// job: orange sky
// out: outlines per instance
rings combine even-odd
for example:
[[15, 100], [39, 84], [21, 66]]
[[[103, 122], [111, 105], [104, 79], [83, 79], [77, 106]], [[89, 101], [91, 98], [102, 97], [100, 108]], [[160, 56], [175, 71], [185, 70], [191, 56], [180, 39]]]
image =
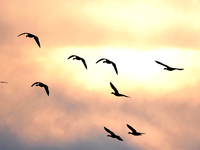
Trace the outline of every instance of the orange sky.
[[[67, 149], [86, 150], [91, 149], [98, 150], [102, 149], [145, 150], [178, 150], [199, 149], [199, 111], [200, 106], [199, 99], [200, 65], [199, 60], [200, 56], [199, 47], [200, 31], [199, 27], [200, 1], [196, 0], [187, 1], [179, 0], [163, 0], [159, 1], [153, 0], [119, 0], [115, 1], [95, 0], [78, 0], [24, 1], [20, 0], [14, 1], [1, 1], [0, 12], [1, 19], [0, 24], [0, 68], [1, 76], [0, 81], [7, 81], [7, 84], [0, 83], [0, 146], [5, 150], [37, 150], [41, 149], [48, 150], [62, 150]], [[130, 123], [136, 130], [147, 133], [139, 138], [126, 134], [130, 131], [125, 125]], [[27, 32], [38, 35], [42, 48], [38, 47], [34, 40], [23, 36], [17, 37], [20, 33]], [[155, 59], [173, 67], [185, 68], [184, 70], [171, 72], [163, 70], [163, 66], [156, 64]], [[100, 58], [106, 58], [116, 63], [120, 75], [115, 74], [113, 67], [102, 62], [95, 64]], [[102, 128], [105, 126], [123, 138], [123, 142], [107, 137], [107, 132]], [[43, 88], [30, 86], [37, 81], [48, 84], [50, 93], [48, 98]], [[120, 92], [132, 98], [115, 97], [109, 83], [112, 82]], [[88, 66], [87, 71], [81, 62], [67, 59], [71, 55], [77, 55], [84, 58]]]

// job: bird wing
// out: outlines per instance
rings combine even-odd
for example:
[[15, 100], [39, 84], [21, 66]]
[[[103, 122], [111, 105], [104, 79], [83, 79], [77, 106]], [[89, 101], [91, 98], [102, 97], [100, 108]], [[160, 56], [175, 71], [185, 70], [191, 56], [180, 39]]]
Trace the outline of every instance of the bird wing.
[[127, 124], [127, 126], [133, 133], [137, 133], [137, 132], [134, 128]]
[[110, 85], [111, 87], [115, 92], [116, 93], [120, 93], [118, 91], [112, 83], [110, 81]]
[[31, 34], [26, 32], [24, 33], [22, 33], [18, 35], [18, 37], [25, 34]]
[[71, 58], [77, 55], [70, 55], [72, 56], [68, 57], [69, 60]]
[[40, 47], [40, 43], [38, 37], [36, 36], [34, 36], [34, 39], [39, 47]]
[[7, 82], [1, 81], [0, 83], [9, 83]]
[[105, 59], [106, 58], [103, 58], [99, 59], [96, 63], [96, 64], [101, 61]]
[[118, 71], [115, 63], [112, 62], [112, 64], [114, 68], [117, 75], [118, 75]]
[[47, 85], [44, 85], [45, 90], [48, 96], [49, 96], [49, 90]]
[[104, 128], [105, 130], [112, 135], [116, 135], [114, 133], [105, 127]]
[[81, 60], [87, 70], [87, 66], [85, 60], [82, 58]]
[[120, 136], [116, 136], [117, 139], [121, 141], [123, 141], [123, 140]]
[[36, 82], [31, 85], [32, 88], [35, 84], [37, 84], [41, 82]]
[[166, 67], [170, 67], [169, 66], [164, 64], [160, 62], [155, 60], [155, 62]]
[[185, 70], [182, 68], [174, 68], [177, 70]]

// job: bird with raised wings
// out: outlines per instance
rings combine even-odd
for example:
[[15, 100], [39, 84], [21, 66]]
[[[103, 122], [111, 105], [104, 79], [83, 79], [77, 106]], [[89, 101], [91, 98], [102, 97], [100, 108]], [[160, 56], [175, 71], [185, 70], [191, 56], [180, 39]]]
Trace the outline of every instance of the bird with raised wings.
[[42, 47], [40, 45], [39, 38], [36, 36], [30, 33], [24, 32], [26, 33], [22, 33], [18, 35], [18, 37], [22, 35], [27, 34], [26, 37], [33, 38], [34, 38], [34, 39], [39, 47]]
[[103, 63], [112, 64], [112, 66], [113, 66], [116, 73], [118, 76], [118, 71], [115, 63], [105, 58], [103, 58], [99, 59], [96, 63], [96, 64], [101, 61], [103, 61]]
[[110, 94], [114, 94], [116, 96], [121, 97], [125, 97], [130, 98], [130, 97], [119, 93], [118, 91], [112, 83], [110, 81], [110, 84], [111, 88], [115, 91]]
[[182, 68], [174, 68], [164, 64], [160, 62], [155, 60], [155, 62], [166, 67], [166, 68], [163, 69], [166, 70], [171, 71], [176, 70], [185, 70]]
[[128, 134], [133, 134], [131, 135], [138, 136], [146, 133], [141, 133], [136, 131], [134, 128], [127, 124], [127, 127], [133, 132], [128, 132]]
[[123, 141], [123, 139], [119, 136], [114, 133], [105, 127], [103, 128], [109, 133], [111, 134], [106, 136], [109, 136], [107, 137], [115, 138], [121, 141]]
[[87, 70], [87, 66], [86, 63], [84, 59], [76, 55], [71, 55], [68, 59], [72, 58], [73, 56], [73, 60], [81, 60]]
[[30, 86], [33, 87], [34, 85], [37, 86], [44, 87], [45, 90], [48, 96], [49, 96], [49, 90], [47, 85], [40, 82], [36, 82]]

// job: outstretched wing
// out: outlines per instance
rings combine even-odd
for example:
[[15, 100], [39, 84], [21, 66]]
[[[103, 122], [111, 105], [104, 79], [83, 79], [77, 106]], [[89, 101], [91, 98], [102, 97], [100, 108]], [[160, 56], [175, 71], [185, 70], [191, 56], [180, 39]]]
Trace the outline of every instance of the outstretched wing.
[[117, 75], [118, 75], [118, 71], [115, 63], [112, 62], [112, 64], [114, 68]]
[[38, 37], [36, 36], [34, 36], [34, 39], [39, 47], [40, 47], [40, 43]]
[[120, 93], [118, 91], [112, 83], [110, 81], [110, 85], [111, 87], [115, 92], [116, 93]]
[[72, 56], [68, 57], [69, 60], [71, 58], [77, 55], [70, 55]]
[[82, 58], [81, 60], [87, 70], [87, 66], [85, 60]]
[[133, 133], [137, 133], [137, 132], [134, 128], [127, 124], [127, 126]]
[[164, 64], [160, 62], [155, 60], [155, 62], [166, 67], [170, 67], [169, 66]]
[[1, 81], [0, 83], [9, 83], [7, 82]]
[[116, 136], [117, 139], [121, 141], [123, 141], [123, 140], [120, 136]]
[[105, 130], [112, 135], [116, 135], [114, 133], [105, 127], [104, 128]]
[[22, 33], [18, 35], [18, 37], [25, 34], [30, 34], [26, 32], [24, 33]]
[[174, 68], [177, 70], [185, 70], [182, 68]]
[[49, 96], [49, 90], [47, 85], [44, 85], [45, 90], [48, 96]]
[[32, 87], [37, 84], [41, 82], [36, 82], [32, 84], [31, 87]]
[[96, 63], [96, 64], [101, 61], [105, 59], [106, 58], [103, 58], [99, 59]]

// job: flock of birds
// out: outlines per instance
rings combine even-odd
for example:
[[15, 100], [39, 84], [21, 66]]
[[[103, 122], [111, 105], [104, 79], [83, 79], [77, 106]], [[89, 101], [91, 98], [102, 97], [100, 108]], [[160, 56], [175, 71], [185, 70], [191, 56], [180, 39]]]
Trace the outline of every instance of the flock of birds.
[[[111, 64], [113, 67], [117, 75], [118, 75], [118, 72], [117, 67], [115, 63], [105, 58], [100, 58], [96, 63], [96, 64], [100, 62], [101, 60], [104, 63]], [[39, 47], [41, 48], [40, 44], [39, 39], [38, 37], [30, 33], [25, 32], [18, 35], [18, 37], [22, 35], [26, 34], [26, 37], [33, 38]], [[36, 82], [32, 84], [31, 87], [35, 86], [39, 86], [44, 88], [46, 92], [46, 93], [49, 97], [49, 89], [47, 85], [41, 82]], [[177, 68], [171, 67], [167, 65], [155, 60], [155, 62], [165, 67], [164, 70], [172, 71], [177, 70], [185, 70], [182, 68]], [[125, 97], [130, 98], [129, 96], [119, 93], [119, 92], [115, 86], [110, 82], [110, 85], [113, 90], [115, 91], [110, 94], [114, 94], [116, 96], [121, 97]], [[123, 139], [110, 130], [108, 128], [104, 127], [105, 131], [107, 131], [109, 133], [108, 137], [115, 138], [121, 141], [123, 141]], [[81, 60], [85, 68], [87, 69], [87, 66], [86, 61], [82, 58], [76, 55], [71, 55], [68, 59], [72, 58], [74, 60]], [[135, 136], [139, 136], [146, 133], [141, 133], [136, 131], [134, 128], [127, 124], [127, 127], [133, 132], [128, 132], [128, 134], [131, 134]], [[9, 82], [5, 82], [1, 81], [0, 83], [7, 83]]]

